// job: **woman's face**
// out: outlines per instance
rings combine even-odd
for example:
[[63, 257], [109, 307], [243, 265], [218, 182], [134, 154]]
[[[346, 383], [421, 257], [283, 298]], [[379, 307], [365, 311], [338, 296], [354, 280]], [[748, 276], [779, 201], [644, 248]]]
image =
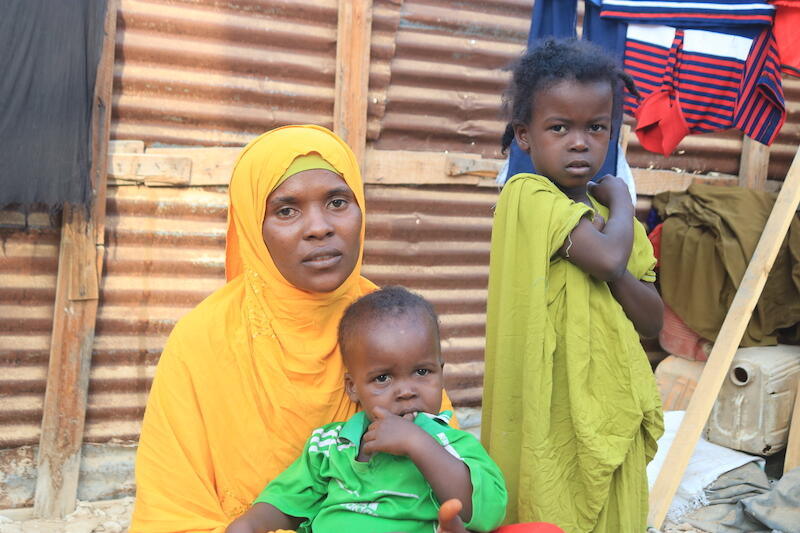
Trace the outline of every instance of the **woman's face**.
[[332, 292], [344, 282], [354, 269], [360, 253], [360, 235], [362, 216], [353, 192], [339, 175], [325, 169], [314, 169], [300, 172], [287, 179], [270, 194], [266, 201], [266, 212], [262, 227], [263, 239], [276, 266], [285, 279], [297, 288], [314, 292]]

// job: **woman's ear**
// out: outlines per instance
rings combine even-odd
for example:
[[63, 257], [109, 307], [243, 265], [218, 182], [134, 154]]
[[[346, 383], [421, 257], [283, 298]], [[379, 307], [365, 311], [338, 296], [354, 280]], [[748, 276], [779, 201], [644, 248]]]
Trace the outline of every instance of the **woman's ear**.
[[346, 392], [351, 401], [357, 404], [359, 403], [359, 399], [355, 388], [353, 379], [349, 372], [344, 373], [345, 388]]
[[528, 126], [525, 124], [514, 124], [513, 128], [515, 135], [515, 139], [519, 147], [526, 153], [530, 153], [530, 144]]

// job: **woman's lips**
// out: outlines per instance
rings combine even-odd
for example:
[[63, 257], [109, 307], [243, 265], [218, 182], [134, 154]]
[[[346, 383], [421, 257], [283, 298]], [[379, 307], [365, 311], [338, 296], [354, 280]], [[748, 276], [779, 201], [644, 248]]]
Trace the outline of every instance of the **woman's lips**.
[[342, 254], [339, 250], [333, 249], [323, 249], [309, 254], [302, 260], [302, 264], [305, 266], [320, 270], [330, 268], [340, 263], [342, 259]]

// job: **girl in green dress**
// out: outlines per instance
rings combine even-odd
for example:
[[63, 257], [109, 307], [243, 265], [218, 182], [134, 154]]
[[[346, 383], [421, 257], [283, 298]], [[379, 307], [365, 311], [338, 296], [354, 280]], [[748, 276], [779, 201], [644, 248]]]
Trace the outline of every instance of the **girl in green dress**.
[[526, 53], [516, 65], [505, 103], [511, 119], [503, 139], [504, 150], [514, 138], [522, 150], [529, 154], [539, 175], [518, 173], [507, 182], [497, 204], [492, 235], [482, 436], [484, 444], [505, 474], [509, 492], [507, 522], [544, 521], [556, 524], [568, 532], [642, 533], [646, 530], [648, 491], [646, 464], [653, 458], [663, 427], [661, 407], [653, 375], [639, 338], [657, 336], [662, 320], [662, 301], [653, 285], [655, 258], [643, 227], [636, 220], [629, 192], [623, 181], [613, 175], [591, 182], [606, 157], [615, 109], [620, 109], [623, 83], [635, 94], [632, 80], [604, 53], [587, 42], [548, 40]]

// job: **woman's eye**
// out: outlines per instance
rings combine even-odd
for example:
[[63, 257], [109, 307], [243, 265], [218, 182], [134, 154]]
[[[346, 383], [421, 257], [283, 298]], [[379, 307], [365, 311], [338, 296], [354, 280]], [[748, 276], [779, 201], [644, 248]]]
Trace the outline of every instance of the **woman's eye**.
[[385, 374], [383, 374], [374, 378], [375, 381], [379, 383], [385, 383], [389, 381], [389, 376]]
[[282, 208], [281, 208], [276, 211], [276, 215], [282, 218], [290, 217], [295, 212], [294, 208], [288, 207], [284, 207]]
[[329, 205], [334, 208], [339, 209], [344, 207], [347, 205], [347, 201], [344, 199], [339, 199], [332, 199]]
[[417, 369], [416, 372], [417, 375], [421, 376], [425, 376], [430, 374], [431, 373], [429, 369]]

